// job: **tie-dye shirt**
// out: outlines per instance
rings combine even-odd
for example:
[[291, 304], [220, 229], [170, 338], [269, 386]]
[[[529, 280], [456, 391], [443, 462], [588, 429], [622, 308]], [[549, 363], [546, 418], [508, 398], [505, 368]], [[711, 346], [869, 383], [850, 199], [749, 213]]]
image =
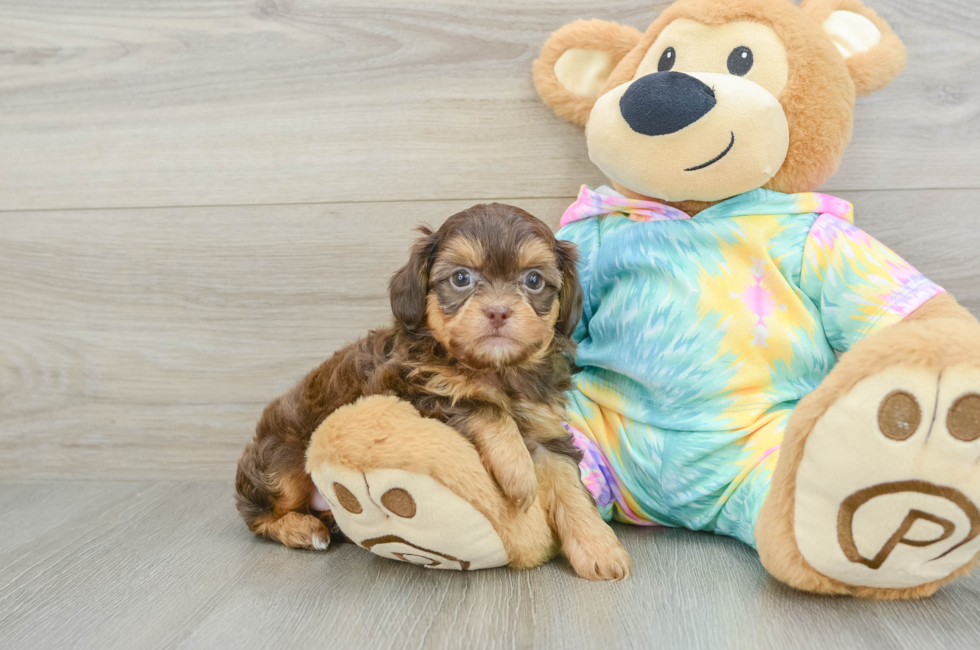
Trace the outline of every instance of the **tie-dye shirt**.
[[941, 290], [896, 254], [853, 225], [852, 205], [838, 198], [814, 193], [789, 195], [760, 189], [723, 201], [692, 217], [670, 206], [597, 193], [583, 186], [578, 200], [566, 211], [558, 237], [577, 243], [580, 253], [580, 278], [585, 296], [582, 320], [573, 336], [578, 344], [577, 363], [584, 369], [575, 376], [568, 422], [595, 444], [612, 490], [606, 492], [606, 515], [632, 523], [654, 523], [710, 530], [754, 542], [754, 519], [768, 488], [785, 425], [797, 402], [817, 387], [836, 362], [836, 356], [876, 329], [898, 322]]

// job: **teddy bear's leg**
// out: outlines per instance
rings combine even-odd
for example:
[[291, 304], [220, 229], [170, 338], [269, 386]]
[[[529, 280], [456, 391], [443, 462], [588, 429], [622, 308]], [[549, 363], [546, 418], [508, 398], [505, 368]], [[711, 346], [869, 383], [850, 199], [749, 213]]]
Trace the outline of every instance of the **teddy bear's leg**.
[[[945, 317], [906, 321], [880, 331], [854, 346], [815, 391], [800, 402], [790, 420], [769, 492], [758, 516], [755, 533], [761, 560], [774, 576], [792, 586], [817, 593], [842, 593], [875, 598], [914, 598], [930, 595], [941, 585], [969, 572], [980, 551], [980, 325], [964, 314], [957, 318]], [[949, 297], [926, 305], [924, 311], [943, 316], [956, 305]]]
[[549, 560], [558, 549], [539, 499], [526, 512], [506, 500], [482, 465], [477, 450], [457, 432], [442, 423], [421, 417], [411, 405], [392, 397], [378, 396], [365, 398], [332, 414], [313, 434], [307, 456], [307, 469], [327, 502], [342, 532], [353, 542], [378, 555], [432, 568], [466, 570], [509, 565], [516, 568], [532, 567]]

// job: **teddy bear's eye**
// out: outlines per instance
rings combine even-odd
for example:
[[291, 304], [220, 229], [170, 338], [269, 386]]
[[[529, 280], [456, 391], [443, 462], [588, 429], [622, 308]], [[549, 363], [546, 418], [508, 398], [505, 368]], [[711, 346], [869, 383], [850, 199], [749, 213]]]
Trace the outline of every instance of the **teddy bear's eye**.
[[754, 61], [753, 54], [750, 48], [743, 46], [739, 46], [732, 51], [729, 56], [727, 62], [727, 66], [730, 73], [737, 76], [744, 76], [749, 72], [753, 65]]
[[661, 56], [658, 63], [658, 72], [664, 72], [672, 69], [676, 60], [676, 53], [674, 47], [668, 47]]

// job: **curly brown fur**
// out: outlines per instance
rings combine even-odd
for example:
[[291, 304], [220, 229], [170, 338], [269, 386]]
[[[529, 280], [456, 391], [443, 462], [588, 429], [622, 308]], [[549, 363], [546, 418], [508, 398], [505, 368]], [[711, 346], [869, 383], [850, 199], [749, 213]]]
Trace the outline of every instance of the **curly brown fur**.
[[[335, 410], [368, 395], [393, 395], [410, 403], [424, 416], [448, 423], [474, 443], [488, 469], [508, 497], [528, 507], [538, 493], [530, 454], [574, 467], [581, 458], [561, 424], [566, 403], [564, 393], [570, 387], [572, 344], [570, 336], [578, 321], [582, 298], [575, 271], [576, 254], [573, 245], [556, 240], [547, 225], [520, 209], [500, 204], [478, 205], [451, 217], [437, 231], [421, 228], [422, 236], [413, 246], [409, 261], [391, 280], [389, 293], [395, 321], [338, 351], [291, 390], [268, 405], [257, 426], [256, 435], [239, 462], [236, 484], [238, 509], [252, 531], [294, 547], [324, 548], [332, 518], [311, 508], [314, 486], [304, 469], [306, 449], [313, 431]], [[579, 502], [590, 498], [577, 479], [560, 490]], [[461, 288], [452, 279], [464, 268], [471, 284]], [[540, 285], [528, 277], [536, 272]]]

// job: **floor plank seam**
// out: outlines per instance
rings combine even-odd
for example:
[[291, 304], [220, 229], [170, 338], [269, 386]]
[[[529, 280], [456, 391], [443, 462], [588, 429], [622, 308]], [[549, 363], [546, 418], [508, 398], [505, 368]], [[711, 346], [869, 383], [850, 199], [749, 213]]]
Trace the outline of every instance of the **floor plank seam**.
[[[433, 203], [506, 201], [575, 200], [575, 195], [551, 195], [547, 196], [507, 196], [397, 199], [377, 199], [330, 201], [235, 203], [113, 206], [24, 208], [0, 208], [0, 214], [59, 212], [95, 212], [151, 210], [224, 209], [267, 207], [337, 206], [352, 205], [367, 205]], [[956, 192], [980, 190], [979, 186], [874, 188], [866, 189], [852, 188], [821, 190], [816, 191], [846, 198], [847, 194], [858, 193], [927, 192], [936, 191]]]

